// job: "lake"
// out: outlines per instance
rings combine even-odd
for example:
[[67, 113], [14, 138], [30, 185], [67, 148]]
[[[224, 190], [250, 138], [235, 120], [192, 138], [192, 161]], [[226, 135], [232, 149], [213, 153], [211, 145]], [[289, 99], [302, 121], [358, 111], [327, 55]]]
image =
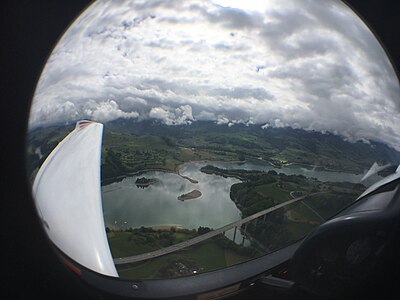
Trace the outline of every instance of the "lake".
[[[257, 160], [244, 163], [214, 162], [193, 162], [183, 165], [179, 173], [198, 181], [198, 183], [193, 183], [177, 174], [155, 171], [147, 172], [139, 176], [126, 177], [122, 181], [113, 183], [102, 187], [103, 209], [106, 226], [112, 226], [122, 228], [134, 228], [143, 226], [147, 227], [165, 224], [177, 224], [190, 229], [196, 229], [200, 226], [206, 226], [215, 229], [240, 219], [242, 214], [230, 198], [230, 189], [233, 184], [240, 182], [238, 179], [206, 174], [201, 172], [200, 168], [208, 164], [221, 168], [232, 169], [261, 170], [274, 170], [288, 175], [299, 174], [309, 177], [314, 177], [322, 181], [346, 181], [356, 183], [364, 176], [354, 174], [339, 172], [323, 171], [296, 165], [283, 166], [282, 168], [275, 168], [266, 162]], [[138, 188], [135, 183], [136, 179], [144, 176], [148, 178], [155, 178], [159, 181], [146, 188]], [[199, 198], [183, 201], [178, 200], [177, 197], [196, 189], [203, 193]], [[232, 236], [234, 232], [229, 232], [226, 236]], [[373, 177], [370, 182], [377, 181]]]
[[[241, 181], [235, 178], [225, 178], [215, 175], [207, 175], [199, 170], [199, 164], [195, 163], [187, 165], [181, 170], [181, 174], [197, 180], [197, 184], [191, 182], [174, 173], [156, 172], [148, 172], [140, 176], [126, 177], [120, 182], [110, 184], [102, 188], [103, 206], [105, 223], [122, 227], [131, 227], [150, 226], [164, 224], [178, 224], [190, 229], [202, 226], [217, 228], [240, 219], [240, 212], [229, 196], [231, 185]], [[144, 176], [148, 178], [155, 178], [159, 181], [146, 188], [138, 188], [135, 183], [136, 179]], [[177, 197], [196, 189], [203, 193], [199, 198], [183, 201], [178, 200]]]

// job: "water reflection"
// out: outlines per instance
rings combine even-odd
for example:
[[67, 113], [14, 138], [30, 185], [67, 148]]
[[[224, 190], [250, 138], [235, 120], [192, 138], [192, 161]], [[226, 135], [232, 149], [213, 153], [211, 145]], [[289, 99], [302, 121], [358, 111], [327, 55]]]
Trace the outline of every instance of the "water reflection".
[[[148, 276], [158, 278], [182, 276], [213, 270], [222, 266], [229, 266], [232, 261], [225, 257], [235, 257], [235, 262], [251, 259], [285, 247], [302, 238], [316, 226], [324, 222], [339, 211], [353, 202], [365, 189], [364, 185], [342, 182], [324, 182], [314, 178], [319, 176], [319, 172], [314, 168], [311, 179], [301, 175], [278, 173], [269, 168], [261, 171], [252, 169], [250, 164], [240, 163], [241, 170], [237, 168], [238, 163], [210, 162], [187, 163], [179, 169], [178, 174], [162, 172], [147, 172], [140, 175], [155, 179], [155, 183], [144, 190], [136, 188], [137, 177], [128, 177], [121, 181], [103, 187], [104, 215], [106, 222], [110, 228], [109, 239], [112, 252], [120, 272], [133, 278], [140, 278], [142, 270], [148, 263], [158, 265], [158, 270]], [[222, 252], [225, 258], [214, 264], [207, 264], [196, 256], [209, 247], [218, 253]], [[177, 200], [177, 195], [194, 188], [205, 192], [201, 197], [184, 201]], [[127, 239], [130, 250], [122, 251], [117, 242], [122, 238]], [[211, 174], [210, 170], [215, 170], [217, 174]], [[113, 225], [110, 220], [115, 220]]]
[[[234, 178], [227, 179], [214, 175], [210, 176], [197, 170], [196, 172], [184, 172], [189, 176], [198, 180], [199, 184], [194, 184], [176, 174], [160, 172], [148, 172], [145, 176], [157, 178], [159, 182], [144, 189], [137, 189], [135, 182], [138, 177], [127, 177], [120, 182], [111, 184], [103, 187], [103, 207], [106, 224], [134, 228], [143, 226], [148, 227], [163, 224], [178, 224], [190, 229], [196, 229], [200, 226], [207, 226], [211, 228], [217, 228], [240, 219], [240, 212], [230, 198], [229, 194], [231, 185], [240, 181]], [[195, 189], [199, 189], [203, 195], [199, 198], [180, 202], [176, 197]]]
[[[233, 177], [225, 178], [221, 176], [206, 174], [199, 170], [210, 163], [214, 166], [229, 169], [258, 170], [267, 172], [273, 170], [290, 175], [295, 174], [317, 179], [323, 181], [345, 181], [358, 183], [363, 176], [349, 173], [309, 170], [299, 166], [283, 167], [279, 169], [271, 167], [270, 164], [209, 162], [196, 162], [186, 164], [179, 170], [179, 174], [198, 181], [197, 185], [174, 173], [156, 172], [149, 172], [136, 177], [126, 177], [122, 181], [103, 186], [103, 204], [104, 216], [107, 226], [114, 228], [135, 228], [143, 226], [148, 227], [163, 224], [178, 224], [189, 229], [196, 229], [200, 226], [205, 226], [216, 229], [241, 218], [240, 210], [236, 207], [230, 196], [231, 186], [241, 181]], [[200, 190], [203, 195], [199, 198], [183, 201], [177, 201], [178, 196], [196, 189]], [[158, 181], [144, 189], [138, 189], [136, 184], [138, 178], [143, 178], [144, 174], [147, 178], [153, 178]], [[233, 239], [233, 231], [228, 231], [228, 236]]]
[[[155, 278], [167, 278], [193, 275], [203, 272], [211, 271], [230, 266], [262, 256], [292, 244], [302, 238], [315, 227], [351, 203], [352, 199], [335, 207], [336, 208], [323, 216], [317, 212], [322, 206], [320, 202], [324, 202], [324, 196], [318, 198], [306, 197], [301, 201], [287, 206], [249, 222], [240, 227], [230, 230], [234, 235], [234, 231], [241, 232], [240, 243], [233, 243], [231, 237], [227, 238], [226, 232], [187, 248], [149, 260], [144, 260], [135, 263], [116, 265], [120, 275], [132, 279]], [[131, 233], [118, 232], [117, 235], [130, 235]], [[186, 238], [192, 238], [197, 234], [192, 232]], [[113, 245], [113, 237], [110, 244]], [[148, 236], [152, 234], [147, 232]]]

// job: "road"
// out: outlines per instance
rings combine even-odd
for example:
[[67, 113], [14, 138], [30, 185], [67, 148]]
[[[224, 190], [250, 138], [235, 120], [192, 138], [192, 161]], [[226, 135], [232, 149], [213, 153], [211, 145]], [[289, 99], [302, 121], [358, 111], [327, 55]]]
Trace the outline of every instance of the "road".
[[[223, 233], [233, 228], [238, 227], [246, 223], [256, 219], [262, 216], [285, 206], [296, 202], [301, 200], [310, 195], [304, 195], [304, 196], [296, 198], [274, 206], [259, 212], [247, 217], [224, 226], [204, 234], [183, 242], [174, 245], [150, 252], [138, 255], [121, 258], [115, 258], [113, 262], [117, 265], [133, 263], [157, 257], [178, 251], [188, 247], [199, 243]], [[319, 193], [314, 193], [314, 195]]]

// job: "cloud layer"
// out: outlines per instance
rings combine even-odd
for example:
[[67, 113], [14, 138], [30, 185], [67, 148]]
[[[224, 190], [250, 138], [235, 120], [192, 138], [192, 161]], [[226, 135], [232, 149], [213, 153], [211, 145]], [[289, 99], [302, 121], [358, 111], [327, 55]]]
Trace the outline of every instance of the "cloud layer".
[[152, 1], [97, 1], [83, 13], [64, 35], [54, 50], [41, 76], [32, 105], [30, 123], [31, 127], [86, 118], [104, 122], [119, 118], [158, 119], [169, 125], [188, 124], [197, 120], [213, 120], [219, 124], [252, 123], [270, 126], [285, 126], [337, 133], [351, 140], [368, 139], [382, 141], [400, 149], [400, 90], [396, 75], [385, 53], [365, 24], [346, 6], [338, 0], [314, 1], [281, 1], [275, 0], [245, 1], [225, 0], [207, 1], [156, 0]]

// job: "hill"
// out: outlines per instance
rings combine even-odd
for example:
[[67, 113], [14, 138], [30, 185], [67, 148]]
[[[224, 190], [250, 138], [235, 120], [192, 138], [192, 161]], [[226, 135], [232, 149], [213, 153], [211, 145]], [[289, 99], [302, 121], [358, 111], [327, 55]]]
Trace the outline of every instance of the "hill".
[[[160, 169], [174, 171], [176, 167], [184, 162], [195, 160], [222, 160], [226, 161], [243, 160], [251, 158], [261, 158], [277, 167], [283, 164], [292, 163], [308, 165], [326, 169], [337, 170], [353, 173], [362, 173], [376, 161], [382, 163], [400, 163], [400, 152], [382, 143], [371, 141], [370, 143], [345, 141], [342, 137], [329, 133], [324, 134], [319, 132], [288, 128], [275, 128], [269, 127], [263, 130], [260, 125], [251, 125], [237, 124], [233, 126], [219, 125], [213, 122], [198, 121], [188, 125], [169, 126], [154, 120], [147, 120], [139, 122], [132, 120], [121, 119], [104, 124], [104, 131], [102, 155], [102, 180], [135, 172], [139, 172], [149, 169]], [[36, 168], [63, 137], [74, 127], [54, 126], [46, 128], [39, 128], [29, 134], [28, 139], [28, 171], [29, 175]]]

